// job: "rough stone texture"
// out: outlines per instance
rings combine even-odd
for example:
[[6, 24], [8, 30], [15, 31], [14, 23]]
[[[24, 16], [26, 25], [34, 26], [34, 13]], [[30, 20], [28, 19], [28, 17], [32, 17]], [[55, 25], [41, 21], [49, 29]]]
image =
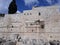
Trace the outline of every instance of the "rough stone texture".
[[[16, 41], [16, 45], [50, 45], [49, 41], [52, 40], [59, 40], [60, 42], [60, 18], [59, 7], [57, 6], [53, 6], [49, 7], [43, 7], [33, 8], [32, 10], [24, 11], [23, 13], [17, 14], [6, 14], [5, 17], [0, 17], [0, 38], [2, 38], [6, 40], [10, 40], [14, 42], [15, 41]], [[44, 26], [42, 29], [42, 24]], [[38, 14], [41, 13], [41, 15]]]

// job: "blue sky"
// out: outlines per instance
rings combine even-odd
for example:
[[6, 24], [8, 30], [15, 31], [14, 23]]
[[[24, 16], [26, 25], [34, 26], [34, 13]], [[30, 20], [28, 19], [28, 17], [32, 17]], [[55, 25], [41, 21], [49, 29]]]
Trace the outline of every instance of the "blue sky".
[[[42, 7], [46, 6], [59, 5], [60, 5], [60, 0], [16, 0], [17, 8], [18, 6], [18, 11], [23, 12], [25, 10], [31, 10], [33, 6], [41, 6], [39, 7], [44, 6]], [[8, 13], [8, 7], [9, 5], [12, 0], [0, 0], [0, 13], [6, 13], [4, 14]]]

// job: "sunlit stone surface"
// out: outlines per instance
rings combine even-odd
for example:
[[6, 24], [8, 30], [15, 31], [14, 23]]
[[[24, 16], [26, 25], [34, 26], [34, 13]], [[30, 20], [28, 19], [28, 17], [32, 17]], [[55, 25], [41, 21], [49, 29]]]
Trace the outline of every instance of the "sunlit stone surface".
[[[52, 41], [53, 45], [57, 45], [59, 44], [60, 45], [60, 14], [59, 9], [60, 7], [58, 6], [53, 6], [49, 7], [42, 7], [34, 8], [34, 6], [32, 10], [27, 10], [22, 13], [18, 14], [7, 14], [3, 17], [0, 17], [0, 37], [1, 39], [0, 44], [3, 45], [1, 44], [6, 45], [52, 45], [51, 43]], [[3, 41], [1, 40], [5, 40], [5, 42]]]

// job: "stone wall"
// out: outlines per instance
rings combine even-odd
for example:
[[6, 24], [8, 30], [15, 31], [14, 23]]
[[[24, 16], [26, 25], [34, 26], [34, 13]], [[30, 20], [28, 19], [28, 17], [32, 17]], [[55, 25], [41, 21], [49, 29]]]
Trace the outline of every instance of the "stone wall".
[[[9, 40], [18, 42], [17, 43], [17, 45], [39, 45], [39, 43], [42, 45], [49, 41], [52, 40], [60, 40], [60, 23], [59, 25], [60, 21], [60, 14], [58, 8], [60, 7], [46, 7], [44, 8], [39, 8], [24, 12], [25, 13], [19, 14], [6, 14], [5, 17], [0, 17], [0, 38], [2, 38], [8, 41]], [[31, 15], [27, 15], [27, 13], [29, 14]], [[32, 44], [35, 43], [36, 40], [36, 44]], [[41, 15], [38, 14], [41, 13]], [[43, 44], [41, 44], [42, 42]], [[41, 43], [40, 42], [41, 40]]]

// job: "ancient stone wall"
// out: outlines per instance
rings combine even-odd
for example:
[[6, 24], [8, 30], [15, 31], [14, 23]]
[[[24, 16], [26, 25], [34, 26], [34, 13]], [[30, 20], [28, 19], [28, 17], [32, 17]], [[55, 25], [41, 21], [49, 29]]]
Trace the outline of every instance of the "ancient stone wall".
[[11, 41], [10, 40], [17, 43], [16, 45], [45, 45], [43, 44], [47, 43], [47, 45], [49, 44], [47, 42], [51, 40], [59, 40], [60, 42], [60, 23], [59, 25], [60, 21], [60, 14], [58, 8], [57, 6], [57, 8], [53, 7], [50, 8], [50, 7], [46, 8], [39, 8], [24, 12], [25, 13], [19, 14], [12, 14], [12, 15], [10, 14], [6, 14], [5, 17], [0, 17], [0, 38], [1, 38], [7, 41]]

